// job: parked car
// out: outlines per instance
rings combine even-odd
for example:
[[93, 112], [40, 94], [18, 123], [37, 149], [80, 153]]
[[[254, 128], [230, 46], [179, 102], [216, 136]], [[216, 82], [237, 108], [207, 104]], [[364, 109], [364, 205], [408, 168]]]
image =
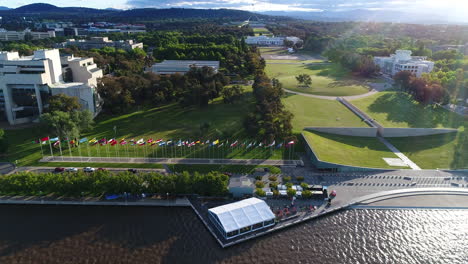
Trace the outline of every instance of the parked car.
[[128, 169], [128, 172], [137, 173], [137, 170], [135, 169]]
[[60, 173], [58, 172], [64, 172], [65, 170], [65, 169], [61, 167], [58, 167], [54, 169], [54, 172]]
[[83, 171], [86, 172], [94, 172], [95, 170], [95, 168], [90, 167], [87, 167], [83, 168]]
[[75, 168], [71, 167], [73, 168], [66, 168], [65, 171], [68, 172], [78, 172], [78, 170], [79, 169]]

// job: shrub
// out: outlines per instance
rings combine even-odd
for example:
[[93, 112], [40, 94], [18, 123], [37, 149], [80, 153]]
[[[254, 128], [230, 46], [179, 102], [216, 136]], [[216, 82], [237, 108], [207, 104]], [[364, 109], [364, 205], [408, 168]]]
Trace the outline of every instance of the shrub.
[[269, 187], [276, 189], [278, 186], [278, 182], [270, 182]]
[[260, 188], [256, 188], [255, 193], [257, 195], [261, 197], [265, 197], [266, 196], [266, 192], [262, 189]]
[[254, 179], [258, 180], [262, 180], [263, 177], [260, 175], [258, 175], [254, 177], [256, 178]]
[[279, 195], [279, 191], [277, 190], [273, 190], [273, 196], [278, 197]]
[[273, 174], [279, 174], [281, 173], [281, 169], [277, 167], [273, 166], [269, 166], [271, 167], [267, 167], [270, 169], [270, 173]]
[[289, 182], [285, 184], [288, 189], [291, 188], [292, 188], [293, 184], [290, 182]]
[[286, 176], [282, 178], [284, 183], [289, 182], [291, 181], [291, 177], [290, 176]]
[[312, 192], [308, 190], [306, 190], [302, 192], [302, 197], [307, 199], [312, 197]]
[[272, 175], [268, 177], [269, 180], [275, 182], [273, 181], [277, 181], [277, 176]]
[[292, 197], [296, 195], [296, 190], [295, 190], [291, 188], [290, 187], [287, 191], [287, 195], [290, 197]]
[[303, 181], [304, 180], [304, 176], [297, 176], [296, 179], [298, 181]]
[[299, 185], [305, 190], [308, 188], [308, 184], [304, 182], [303, 182]]
[[265, 185], [263, 181], [256, 181], [255, 185], [256, 185], [257, 188], [263, 188]]

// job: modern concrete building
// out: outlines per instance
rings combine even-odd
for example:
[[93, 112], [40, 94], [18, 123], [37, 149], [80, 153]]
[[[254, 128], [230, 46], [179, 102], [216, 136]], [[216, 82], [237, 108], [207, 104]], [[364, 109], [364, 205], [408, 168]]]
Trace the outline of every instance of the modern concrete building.
[[248, 36], [245, 41], [248, 45], [269, 46], [283, 46], [285, 40], [291, 41], [295, 44], [302, 41], [300, 38], [296, 37], [270, 37], [263, 35], [259, 36]]
[[391, 75], [392, 76], [398, 72], [403, 71], [409, 71], [418, 77], [419, 77], [424, 73], [428, 73], [432, 71], [434, 67], [434, 62], [428, 60], [423, 56], [411, 56], [412, 51], [408, 50], [397, 50], [395, 54], [394, 54], [389, 57], [375, 57], [374, 60], [375, 63], [380, 66], [382, 73]]
[[178, 73], [183, 74], [187, 73], [192, 67], [200, 68], [205, 67], [209, 67], [213, 68], [215, 72], [218, 72], [220, 65], [220, 61], [205, 61], [183, 60], [165, 60], [160, 63], [156, 63], [152, 66], [150, 71], [157, 74], [164, 75], [169, 75]]
[[29, 30], [21, 31], [12, 31], [0, 30], [0, 41], [16, 41], [25, 40], [26, 36], [31, 36], [32, 39], [43, 39], [56, 37], [55, 32], [54, 30], [43, 32], [34, 32]]
[[103, 76], [102, 70], [97, 67], [92, 58], [79, 58], [71, 56], [65, 56], [61, 57], [57, 49], [51, 50], [36, 50], [32, 56], [20, 57], [17, 52], [0, 52], [0, 105], [1, 111], [11, 125], [32, 122], [38, 119], [38, 118], [48, 106], [48, 100], [49, 96], [59, 94], [65, 94], [78, 97], [83, 109], [89, 109], [94, 115], [98, 114], [101, 108], [101, 101], [95, 89], [97, 85], [97, 79]]
[[56, 48], [62, 48], [71, 46], [75, 46], [81, 49], [98, 49], [106, 47], [113, 47], [117, 49], [132, 50], [136, 48], [143, 49], [143, 43], [137, 43], [132, 40], [120, 41], [113, 41], [108, 39], [108, 37], [93, 37], [89, 40], [81, 40], [69, 39], [65, 42], [56, 44]]
[[229, 239], [251, 232], [271, 226], [275, 224], [275, 216], [268, 205], [264, 201], [257, 198], [248, 198], [241, 201], [212, 208], [208, 210], [209, 218], [224, 237], [225, 239]]

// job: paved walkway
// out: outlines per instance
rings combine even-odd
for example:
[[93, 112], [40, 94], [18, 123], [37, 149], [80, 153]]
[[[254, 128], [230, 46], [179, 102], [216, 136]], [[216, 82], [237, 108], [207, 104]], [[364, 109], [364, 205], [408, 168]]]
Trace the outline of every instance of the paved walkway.
[[138, 158], [116, 157], [87, 157], [71, 156], [73, 157], [65, 156], [45, 156], [39, 162], [62, 162], [105, 163], [147, 163], [170, 164], [216, 164], [239, 165], [263, 165], [286, 166], [296, 166], [301, 161], [297, 160], [279, 160], [257, 159], [205, 159], [183, 158]]
[[12, 172], [16, 169], [16, 167], [13, 163], [5, 162], [4, 163], [0, 163], [0, 174], [8, 174]]
[[406, 164], [412, 168], [410, 169], [417, 170], [421, 170], [421, 168], [413, 162], [405, 155], [402, 153], [394, 146], [388, 141], [386, 139], [379, 136], [377, 138], [384, 144], [396, 155]]

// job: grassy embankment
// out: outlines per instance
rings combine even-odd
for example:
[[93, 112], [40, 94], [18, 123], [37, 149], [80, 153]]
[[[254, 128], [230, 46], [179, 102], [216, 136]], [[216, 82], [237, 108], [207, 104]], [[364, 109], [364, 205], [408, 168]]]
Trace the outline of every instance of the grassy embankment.
[[335, 135], [323, 133], [314, 133], [305, 131], [304, 134], [309, 142], [313, 147], [314, 151], [320, 160], [340, 164], [365, 167], [380, 168], [399, 168], [397, 167], [390, 166], [381, 158], [397, 158], [397, 156], [393, 153], [382, 143], [377, 138], [371, 137], [358, 137]]
[[418, 137], [398, 138], [389, 138], [389, 141], [393, 144], [419, 166], [424, 169], [447, 168], [457, 169], [462, 168], [468, 168], [468, 120], [439, 106], [425, 106], [415, 101], [407, 94], [396, 92], [382, 92], [369, 97], [352, 101], [356, 106], [367, 113], [373, 118], [386, 127], [429, 128], [456, 128], [460, 131], [456, 134], [452, 133], [443, 135], [438, 135]]

